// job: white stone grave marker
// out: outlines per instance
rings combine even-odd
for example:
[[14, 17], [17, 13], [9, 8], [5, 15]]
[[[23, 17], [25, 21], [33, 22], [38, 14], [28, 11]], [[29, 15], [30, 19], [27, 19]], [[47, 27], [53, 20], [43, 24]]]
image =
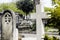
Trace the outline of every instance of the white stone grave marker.
[[4, 12], [3, 10], [2, 21], [2, 40], [18, 40], [18, 30], [16, 28], [16, 20], [15, 13], [9, 10], [5, 10]]

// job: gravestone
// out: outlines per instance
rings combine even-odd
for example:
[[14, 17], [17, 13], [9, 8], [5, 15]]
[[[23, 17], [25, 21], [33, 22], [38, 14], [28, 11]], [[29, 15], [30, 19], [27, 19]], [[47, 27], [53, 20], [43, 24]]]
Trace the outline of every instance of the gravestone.
[[[15, 17], [15, 13], [9, 10], [5, 10], [5, 11], [3, 11], [3, 15], [2, 15], [2, 40], [18, 40], [18, 38], [17, 39], [16, 32], [18, 32], [18, 30], [16, 29], [16, 17]], [[17, 30], [17, 31], [16, 30]], [[18, 34], [17, 34], [18, 35]]]
[[37, 28], [36, 26], [37, 32], [37, 40], [43, 40], [44, 36], [44, 26], [42, 21], [41, 14], [42, 13], [41, 10], [41, 0], [35, 0], [37, 1], [36, 4], [36, 24]]

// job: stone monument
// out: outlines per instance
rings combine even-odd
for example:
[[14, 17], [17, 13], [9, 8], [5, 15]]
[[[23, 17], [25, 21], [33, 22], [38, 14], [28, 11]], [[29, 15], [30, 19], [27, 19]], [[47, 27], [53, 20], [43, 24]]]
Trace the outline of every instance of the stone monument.
[[44, 36], [44, 27], [41, 16], [40, 13], [41, 15], [41, 0], [35, 0], [36, 6], [36, 24], [37, 28], [36, 26], [37, 32], [37, 40], [43, 40]]
[[[16, 16], [15, 16], [15, 13], [9, 10], [5, 10], [5, 11], [3, 11], [3, 15], [2, 15], [2, 40], [18, 40], [17, 36], [16, 36], [16, 32], [18, 32], [18, 30], [16, 29]], [[19, 35], [17, 34], [17, 35]]]
[[[22, 34], [20, 34], [24, 36], [25, 37], [21, 39], [24, 40], [33, 40], [31, 39], [36, 40], [45, 40], [43, 39], [44, 37], [44, 26], [42, 21], [41, 12], [42, 14], [41, 7], [41, 0], [33, 0], [35, 1], [36, 9], [36, 16], [35, 14], [36, 18], [35, 17], [36, 21], [36, 34], [24, 34], [26, 35]], [[26, 23], [26, 22], [25, 21], [25, 23]], [[20, 27], [21, 27], [21, 26], [20, 25]]]

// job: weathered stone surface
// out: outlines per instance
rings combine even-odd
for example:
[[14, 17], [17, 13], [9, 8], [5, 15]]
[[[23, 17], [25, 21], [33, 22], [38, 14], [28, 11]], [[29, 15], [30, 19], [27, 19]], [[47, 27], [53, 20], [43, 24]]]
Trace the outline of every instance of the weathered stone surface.
[[[41, 16], [40, 13], [41, 15], [41, 4], [37, 4], [36, 7], [36, 24], [37, 28], [36, 26], [37, 32], [37, 40], [44, 40], [42, 38], [44, 35], [44, 27]], [[39, 0], [39, 2], [40, 2], [40, 1]]]
[[[15, 13], [9, 10], [5, 10], [4, 12], [3, 10], [2, 21], [2, 40], [18, 40], [18, 36], [17, 37], [16, 35], [16, 32], [17, 32], [19, 32], [17, 31], [16, 30], [16, 18]], [[17, 36], [19, 34], [17, 33]]]
[[12, 38], [12, 18], [11, 14], [7, 11], [8, 12], [3, 13], [2, 18], [2, 40], [11, 40]]

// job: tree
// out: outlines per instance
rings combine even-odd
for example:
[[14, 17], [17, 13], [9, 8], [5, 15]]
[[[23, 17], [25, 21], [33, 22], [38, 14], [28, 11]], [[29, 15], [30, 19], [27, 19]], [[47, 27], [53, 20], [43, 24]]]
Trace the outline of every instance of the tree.
[[25, 11], [26, 18], [29, 13], [30, 11], [31, 13], [34, 8], [34, 5], [32, 1], [30, 0], [24, 0], [22, 1], [18, 1], [16, 4], [18, 9], [23, 10], [24, 13]]
[[7, 4], [8, 3], [2, 3], [4, 4], [0, 4], [0, 12], [2, 12], [4, 10], [13, 10], [13, 11], [21, 14], [24, 15], [24, 12], [21, 10], [20, 10], [17, 8], [15, 3], [11, 3]]
[[52, 5], [55, 5], [54, 8], [49, 9], [48, 11], [52, 12], [51, 13], [51, 19], [48, 20], [48, 25], [51, 26], [52, 26], [59, 29], [59, 35], [60, 33], [60, 1], [56, 0], [53, 0], [54, 4]]

